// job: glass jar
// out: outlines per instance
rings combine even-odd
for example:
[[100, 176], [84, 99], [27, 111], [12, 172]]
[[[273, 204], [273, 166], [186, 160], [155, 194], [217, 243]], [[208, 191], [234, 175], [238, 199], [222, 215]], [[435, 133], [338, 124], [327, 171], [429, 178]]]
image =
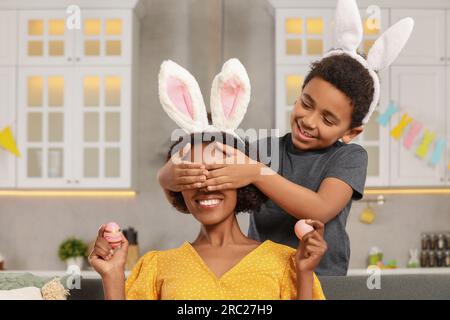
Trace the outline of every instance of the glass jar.
[[420, 260], [420, 266], [423, 268], [425, 268], [429, 266], [429, 255], [428, 250], [423, 250], [421, 251]]
[[436, 255], [434, 251], [430, 251], [429, 254], [429, 264], [428, 266], [432, 268], [435, 267], [436, 267]]
[[445, 263], [445, 255], [443, 251], [441, 250], [440, 250], [436, 252], [436, 266], [439, 267], [444, 267]]
[[447, 250], [445, 253], [445, 267], [450, 267], [450, 250]]
[[438, 242], [438, 238], [436, 234], [431, 234], [430, 237], [430, 249], [432, 250], [436, 250], [437, 248]]
[[430, 249], [430, 244], [431, 246], [430, 239], [430, 238], [428, 234], [424, 233], [422, 233], [421, 238], [421, 248], [422, 250], [426, 250]]
[[445, 250], [446, 248], [446, 240], [444, 234], [440, 233], [439, 235], [438, 233], [437, 240], [437, 249], [440, 250]]

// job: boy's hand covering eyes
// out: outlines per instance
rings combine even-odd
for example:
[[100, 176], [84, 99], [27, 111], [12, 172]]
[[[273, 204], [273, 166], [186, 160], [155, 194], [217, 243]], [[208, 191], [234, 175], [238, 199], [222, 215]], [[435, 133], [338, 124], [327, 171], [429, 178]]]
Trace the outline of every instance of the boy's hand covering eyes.
[[260, 175], [261, 166], [258, 162], [248, 157], [242, 152], [232, 147], [215, 141], [216, 149], [224, 154], [224, 157], [219, 161], [212, 164], [208, 164], [205, 166], [208, 171], [206, 183], [206, 191], [213, 191], [229, 189], [235, 189], [243, 187], [253, 183]]
[[196, 163], [184, 160], [192, 145], [189, 143], [178, 152], [172, 155], [171, 159], [164, 165], [158, 173], [158, 179], [162, 187], [171, 191], [179, 192], [185, 190], [206, 187], [205, 180], [208, 173], [205, 169], [205, 165], [201, 163]]

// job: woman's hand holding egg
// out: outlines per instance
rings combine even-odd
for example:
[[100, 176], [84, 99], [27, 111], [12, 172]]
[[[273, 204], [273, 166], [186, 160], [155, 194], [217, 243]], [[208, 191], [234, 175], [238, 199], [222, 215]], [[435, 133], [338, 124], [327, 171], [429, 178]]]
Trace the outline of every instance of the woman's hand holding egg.
[[121, 232], [119, 226], [115, 223], [109, 223], [106, 225], [101, 225], [95, 243], [94, 247], [88, 258], [90, 264], [102, 277], [108, 274], [115, 273], [115, 272], [124, 273], [128, 248], [128, 242]]
[[311, 272], [315, 270], [327, 249], [327, 244], [323, 238], [324, 232], [324, 224], [317, 220], [307, 219], [309, 220], [301, 220], [296, 223], [294, 230], [298, 238], [301, 240], [298, 247], [295, 258], [296, 258], [296, 264], [297, 272]]

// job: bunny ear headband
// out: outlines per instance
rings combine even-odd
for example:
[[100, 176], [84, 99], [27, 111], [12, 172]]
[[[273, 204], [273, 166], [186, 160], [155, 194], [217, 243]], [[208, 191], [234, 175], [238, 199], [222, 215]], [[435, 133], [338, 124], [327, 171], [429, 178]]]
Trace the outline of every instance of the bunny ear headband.
[[170, 60], [165, 61], [161, 64], [159, 76], [159, 94], [160, 102], [163, 108], [172, 120], [176, 122], [182, 129], [188, 133], [201, 132], [226, 132], [231, 134], [242, 141], [242, 140], [234, 131], [242, 121], [247, 109], [250, 99], [250, 82], [246, 70], [239, 60], [235, 59], [230, 59], [224, 63], [221, 71], [213, 80], [210, 99], [212, 119], [213, 125], [209, 125], [204, 101], [197, 82], [195, 79], [187, 70]]
[[411, 34], [414, 24], [414, 20], [408, 17], [399, 21], [384, 32], [375, 42], [368, 53], [367, 60], [357, 54], [357, 50], [363, 38], [363, 33], [361, 19], [357, 5], [355, 0], [338, 0], [335, 15], [335, 44], [338, 49], [332, 50], [326, 53], [323, 58], [344, 53], [349, 55], [360, 63], [366, 68], [373, 79], [374, 85], [374, 92], [372, 101], [367, 114], [363, 120], [363, 125], [368, 122], [378, 103], [380, 95], [380, 81], [375, 71], [379, 71], [388, 67], [397, 57], [406, 43]]

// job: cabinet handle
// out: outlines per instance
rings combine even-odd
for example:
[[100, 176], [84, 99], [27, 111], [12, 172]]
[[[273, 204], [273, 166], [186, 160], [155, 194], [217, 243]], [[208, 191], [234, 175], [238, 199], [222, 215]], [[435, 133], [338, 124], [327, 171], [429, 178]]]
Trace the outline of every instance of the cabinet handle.
[[75, 180], [75, 183], [78, 184], [79, 184], [79, 180]]
[[440, 60], [441, 61], [445, 61], [447, 59], [445, 57], [441, 57]]
[[73, 58], [69, 57], [68, 56], [67, 61], [71, 62], [69, 61], [72, 61], [72, 59]]
[[76, 57], [76, 60], [77, 62], [80, 61], [80, 57]]
[[72, 181], [71, 180], [67, 180], [67, 183], [70, 184], [71, 184]]

